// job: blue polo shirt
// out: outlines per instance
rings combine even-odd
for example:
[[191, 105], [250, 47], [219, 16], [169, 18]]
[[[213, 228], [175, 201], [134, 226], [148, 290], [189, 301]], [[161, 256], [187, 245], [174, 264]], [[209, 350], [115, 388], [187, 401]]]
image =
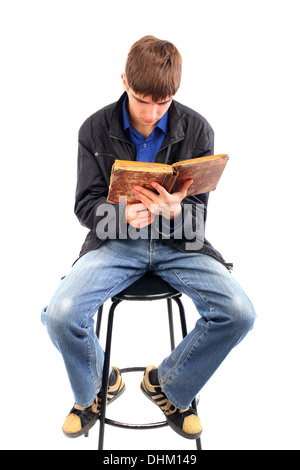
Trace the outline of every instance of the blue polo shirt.
[[135, 129], [132, 125], [130, 121], [130, 117], [127, 108], [128, 97], [126, 96], [123, 102], [123, 121], [124, 129], [128, 136], [130, 141], [135, 145], [136, 151], [136, 161], [147, 162], [154, 163], [156, 153], [161, 149], [164, 140], [167, 134], [168, 128], [168, 110], [165, 114], [157, 123], [151, 134], [146, 138]]

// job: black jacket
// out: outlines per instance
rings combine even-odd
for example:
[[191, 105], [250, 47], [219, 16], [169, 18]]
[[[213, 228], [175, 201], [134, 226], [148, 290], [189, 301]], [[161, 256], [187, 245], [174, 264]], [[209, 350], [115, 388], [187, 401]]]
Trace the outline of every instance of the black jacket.
[[[80, 252], [80, 256], [100, 246], [106, 238], [97, 236], [97, 225], [104, 215], [97, 215], [97, 208], [106, 202], [112, 166], [115, 160], [136, 160], [135, 147], [128, 139], [123, 127], [122, 104], [125, 94], [124, 92], [119, 101], [100, 110], [91, 116], [84, 122], [79, 131], [78, 172], [75, 206], [75, 213], [82, 225], [90, 229]], [[156, 155], [155, 162], [172, 164], [177, 161], [214, 154], [214, 134], [210, 125], [201, 115], [174, 100], [169, 109], [169, 130], [161, 149]], [[221, 256], [204, 237], [204, 228], [209, 194], [205, 193], [183, 199], [185, 223], [192, 224], [192, 230], [200, 240], [200, 244], [195, 244], [196, 249], [187, 249], [184, 234], [179, 238], [175, 236], [173, 230], [168, 238], [164, 238], [164, 232], [161, 228], [161, 237], [165, 243], [185, 252], [195, 251], [211, 255], [224, 264], [226, 264]], [[124, 230], [124, 223], [118, 218], [122, 216], [122, 212], [116, 211], [115, 230], [116, 238], [120, 238], [120, 230]], [[198, 224], [195, 210], [199, 207], [204, 215], [204, 223]], [[110, 213], [106, 214], [106, 220], [109, 224]]]

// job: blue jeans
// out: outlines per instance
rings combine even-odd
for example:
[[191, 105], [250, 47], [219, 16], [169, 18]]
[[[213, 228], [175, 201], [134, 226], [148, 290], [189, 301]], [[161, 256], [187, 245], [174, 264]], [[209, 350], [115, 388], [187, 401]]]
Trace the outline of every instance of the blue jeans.
[[251, 302], [228, 270], [213, 258], [207, 255], [181, 252], [164, 244], [159, 240], [128, 240], [108, 240], [97, 249], [86, 254], [77, 261], [69, 273], [60, 284], [48, 307], [43, 310], [42, 321], [47, 327], [50, 338], [63, 357], [76, 402], [81, 407], [89, 407], [101, 388], [104, 357], [104, 352], [94, 331], [94, 322], [93, 318], [101, 304], [127, 287], [149, 270], [192, 299], [200, 315], [195, 327], [159, 366], [159, 379], [161, 387], [173, 405], [181, 409], [186, 409], [228, 354], [245, 336], [253, 326], [256, 316]]

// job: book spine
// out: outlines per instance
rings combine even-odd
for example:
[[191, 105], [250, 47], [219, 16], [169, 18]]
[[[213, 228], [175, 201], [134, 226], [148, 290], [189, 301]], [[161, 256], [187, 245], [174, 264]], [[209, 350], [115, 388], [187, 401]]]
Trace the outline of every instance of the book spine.
[[162, 183], [162, 185], [170, 194], [174, 184], [174, 176], [171, 174], [166, 174]]
[[179, 172], [176, 168], [173, 167], [173, 165], [172, 165], [173, 175], [168, 175], [169, 180], [168, 181], [168, 189], [166, 188], [169, 193], [171, 194], [174, 186], [176, 182]]

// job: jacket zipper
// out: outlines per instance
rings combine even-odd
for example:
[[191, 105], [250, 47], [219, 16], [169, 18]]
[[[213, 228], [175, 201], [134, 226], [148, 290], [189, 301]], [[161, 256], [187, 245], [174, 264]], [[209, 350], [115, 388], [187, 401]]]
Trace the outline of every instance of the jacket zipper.
[[110, 135], [110, 138], [121, 141], [122, 142], [123, 142], [132, 146], [134, 150], [134, 157], [136, 154], [135, 147], [133, 143], [127, 140], [117, 137], [116, 137], [112, 135]]
[[171, 142], [166, 146], [162, 148], [156, 153], [155, 158], [156, 160], [156, 158], [160, 152], [161, 152], [171, 146], [185, 139], [183, 138], [180, 139], [176, 141], [172, 142]]

